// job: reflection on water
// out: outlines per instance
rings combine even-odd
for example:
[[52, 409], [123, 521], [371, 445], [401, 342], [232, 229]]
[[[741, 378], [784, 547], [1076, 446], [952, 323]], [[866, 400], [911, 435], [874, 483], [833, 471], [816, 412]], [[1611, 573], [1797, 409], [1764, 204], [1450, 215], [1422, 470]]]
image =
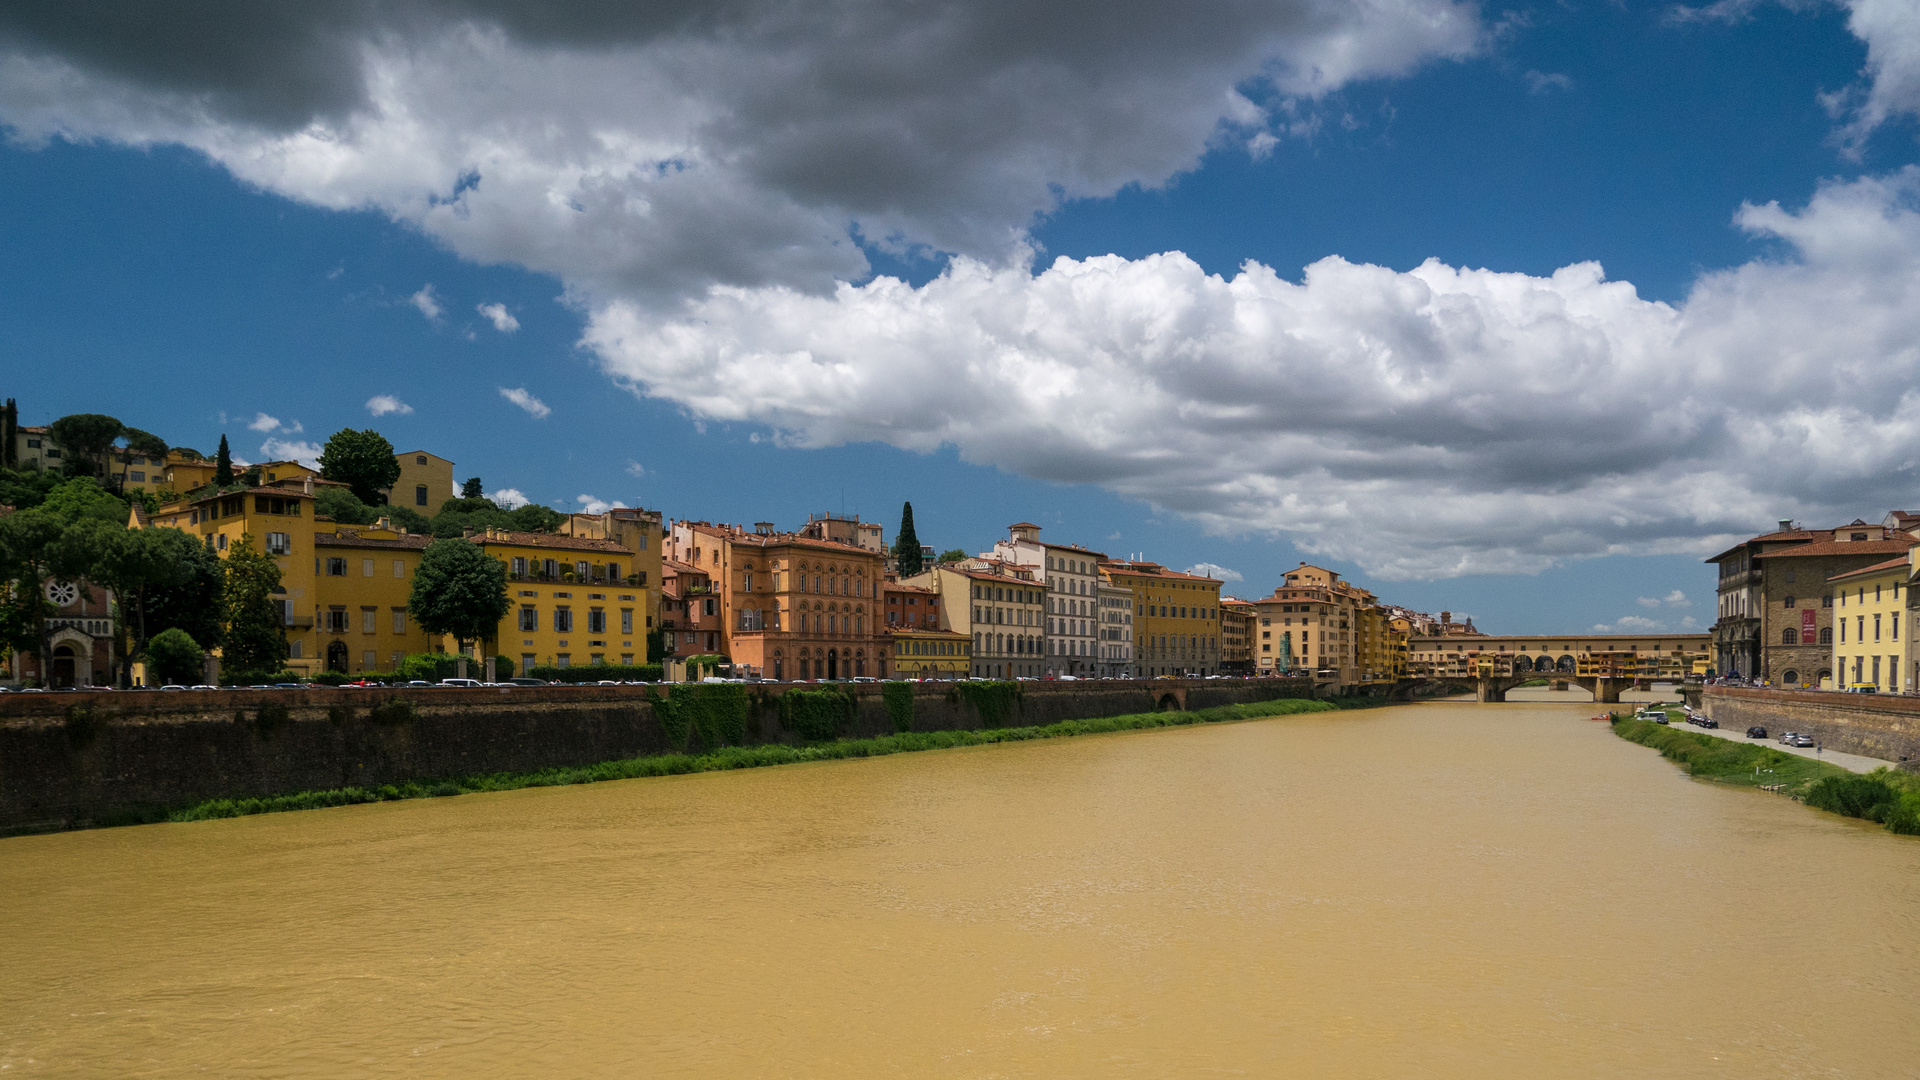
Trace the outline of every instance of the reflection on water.
[[1920, 844], [1762, 794], [1697, 785], [1646, 749], [1617, 740], [1580, 705], [1432, 705], [834, 763], [0, 841], [0, 1069], [7, 1076], [955, 1076], [1910, 1076], [1920, 1058]]

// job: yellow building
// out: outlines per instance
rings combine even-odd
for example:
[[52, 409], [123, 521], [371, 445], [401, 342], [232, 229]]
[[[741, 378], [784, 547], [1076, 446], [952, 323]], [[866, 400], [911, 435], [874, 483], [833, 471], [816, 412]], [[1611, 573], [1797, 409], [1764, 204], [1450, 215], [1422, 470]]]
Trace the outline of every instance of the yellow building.
[[971, 662], [970, 650], [971, 640], [967, 634], [930, 628], [889, 627], [883, 634], [884, 651], [880, 673], [882, 678], [951, 680], [968, 678]]
[[1041, 676], [1045, 669], [1045, 583], [1037, 580], [1033, 568], [998, 561], [973, 560], [966, 564], [941, 564], [900, 582], [931, 590], [939, 596], [939, 610], [947, 628], [968, 642], [971, 675], [998, 679]]
[[216, 469], [215, 461], [175, 450], [169, 452], [163, 469], [164, 477], [161, 487], [181, 495], [212, 482]]
[[406, 506], [428, 517], [434, 516], [444, 502], [459, 495], [453, 475], [455, 462], [424, 451], [416, 450], [394, 455], [400, 466], [400, 476], [387, 494], [389, 504]]
[[[642, 591], [645, 607], [642, 634], [662, 626], [663, 550], [666, 538], [661, 512], [635, 508], [616, 508], [601, 514], [570, 513], [557, 531], [561, 534], [573, 537], [613, 541], [628, 553], [625, 570], [630, 583]], [[644, 644], [639, 647], [639, 663], [647, 663]]]
[[[161, 505], [150, 518], [135, 511], [129, 527], [172, 527], [212, 539], [215, 552], [224, 559], [245, 533], [279, 566], [282, 575], [280, 599], [290, 642], [319, 642], [311, 636], [321, 600], [315, 586], [319, 559], [316, 553], [311, 494], [297, 488], [251, 488], [180, 500]], [[317, 671], [321, 660], [304, 646], [300, 655], [289, 658], [289, 669], [305, 672]]]
[[1336, 572], [1304, 563], [1284, 576], [1284, 583], [1271, 595], [1255, 602], [1259, 614], [1257, 663], [1260, 673], [1276, 672], [1283, 666], [1281, 658], [1290, 655], [1292, 668], [1339, 687], [1356, 687], [1394, 679], [1396, 639], [1385, 610], [1377, 605], [1372, 593], [1341, 580]]
[[[517, 672], [544, 665], [564, 667], [592, 664], [636, 665], [645, 662], [649, 602], [657, 609], [657, 595], [650, 598], [634, 565], [633, 554], [615, 540], [489, 529], [468, 539], [507, 564], [507, 584], [512, 607], [491, 641], [482, 643], [482, 655], [506, 655], [514, 660]], [[657, 571], [646, 578], [657, 589]], [[450, 652], [454, 646], [450, 640], [443, 645]]]
[[1913, 634], [1903, 632], [1908, 597], [1906, 592], [1914, 572], [1914, 559], [1920, 546], [1899, 557], [1827, 578], [1834, 595], [1834, 626], [1831, 681], [1822, 673], [1820, 685], [1839, 689], [1869, 688], [1893, 694], [1920, 687], [1920, 674], [1908, 659], [1907, 645]]
[[412, 618], [408, 609], [410, 593], [422, 553], [431, 541], [431, 536], [406, 534], [383, 518], [373, 526], [336, 528], [314, 532], [316, 599], [311, 629], [288, 627], [290, 663], [319, 660], [320, 669], [346, 674], [394, 673], [408, 654], [435, 651], [435, 642]]
[[1133, 595], [1135, 625], [1134, 671], [1141, 676], [1211, 675], [1220, 672], [1220, 581], [1171, 570], [1152, 562], [1111, 560], [1100, 563], [1101, 577]]

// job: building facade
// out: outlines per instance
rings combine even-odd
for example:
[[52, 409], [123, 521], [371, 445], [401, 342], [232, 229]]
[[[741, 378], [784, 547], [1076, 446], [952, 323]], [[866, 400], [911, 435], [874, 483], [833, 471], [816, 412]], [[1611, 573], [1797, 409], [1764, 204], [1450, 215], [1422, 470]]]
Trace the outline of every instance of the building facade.
[[158, 507], [149, 519], [135, 513], [132, 526], [177, 528], [209, 539], [216, 554], [224, 560], [248, 536], [254, 546], [270, 557], [282, 572], [278, 598], [283, 612], [289, 649], [288, 669], [307, 674], [322, 670], [325, 651], [316, 628], [322, 621], [322, 610], [331, 610], [332, 601], [324, 600], [316, 586], [324, 568], [315, 543], [318, 535], [311, 492], [304, 486], [242, 488], [177, 500]]
[[1104, 553], [1069, 544], [1045, 543], [1038, 538], [1042, 527], [1026, 521], [1009, 526], [1009, 538], [996, 543], [994, 551], [981, 557], [1030, 568], [1046, 590], [1043, 648], [1045, 674], [1085, 677], [1098, 673], [1101, 667], [1100, 563], [1106, 559]]
[[1903, 559], [1915, 540], [1903, 531], [1857, 520], [1851, 524], [1807, 533], [1808, 540], [1768, 546], [1750, 559], [1758, 580], [1756, 609], [1762, 660], [1754, 675], [1773, 686], [1787, 688], [1817, 687], [1834, 681], [1836, 672], [1831, 663], [1837, 635], [1835, 591], [1829, 584], [1836, 577], [1892, 559]]
[[1045, 671], [1045, 645], [1046, 591], [1031, 568], [1010, 563], [976, 560], [970, 564], [945, 564], [903, 580], [902, 584], [917, 585], [938, 593], [949, 628], [968, 639], [972, 676], [998, 679], [1042, 676]]
[[[513, 657], [518, 673], [537, 666], [568, 667], [592, 664], [634, 665], [645, 661], [648, 599], [626, 548], [612, 540], [491, 528], [464, 538], [506, 564], [510, 607], [491, 640], [479, 644], [485, 654]], [[450, 653], [455, 646], [449, 639], [441, 644]]]
[[1221, 672], [1227, 674], [1250, 674], [1257, 669], [1254, 664], [1258, 617], [1257, 608], [1250, 602], [1233, 596], [1222, 596], [1221, 603], [1220, 634], [1221, 640]]
[[422, 450], [416, 450], [394, 455], [400, 467], [400, 475], [387, 493], [388, 503], [406, 506], [428, 517], [435, 515], [446, 500], [456, 497], [460, 491], [453, 477], [455, 462]]
[[382, 520], [371, 527], [337, 527], [314, 532], [315, 572], [315, 602], [311, 626], [288, 626], [289, 663], [304, 671], [325, 670], [345, 674], [394, 673], [406, 655], [433, 651], [436, 642], [413, 620], [408, 605], [420, 558], [432, 537], [406, 534]]
[[1115, 586], [1127, 591], [1134, 606], [1134, 664], [1136, 673], [1144, 677], [1218, 674], [1220, 665], [1219, 594], [1221, 581], [1168, 569], [1160, 564], [1142, 561], [1109, 560], [1100, 564], [1102, 575]]
[[1099, 665], [1095, 674], [1103, 678], [1131, 678], [1135, 673], [1134, 650], [1134, 605], [1131, 590], [1118, 586], [1103, 576], [1098, 585], [1099, 634], [1097, 643]]
[[1909, 584], [1913, 575], [1912, 557], [1920, 548], [1913, 548], [1905, 555], [1830, 577], [1826, 584], [1836, 602], [1830, 610], [1834, 623], [1829, 666], [1834, 675], [1820, 684], [1833, 689], [1865, 689], [1887, 693], [1911, 692], [1920, 687], [1920, 672], [1910, 660], [1913, 633], [1906, 625], [1912, 600]]
[[706, 571], [690, 564], [669, 559], [662, 562], [662, 596], [660, 604], [660, 620], [666, 657], [680, 660], [699, 655], [722, 654], [724, 650], [724, 626], [720, 614], [720, 600]]

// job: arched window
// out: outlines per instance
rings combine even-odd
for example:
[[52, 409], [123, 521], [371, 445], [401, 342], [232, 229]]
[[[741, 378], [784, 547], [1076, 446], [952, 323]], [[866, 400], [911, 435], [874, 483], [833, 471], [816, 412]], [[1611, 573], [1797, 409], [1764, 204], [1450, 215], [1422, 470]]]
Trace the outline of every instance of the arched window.
[[1793, 645], [1798, 644], [1798, 632], [1792, 628], [1787, 628], [1782, 631], [1782, 645]]
[[1790, 609], [1796, 607], [1796, 600], [1794, 596], [1789, 595], [1784, 598], [1783, 603], [1784, 607]]
[[1800, 681], [1796, 670], [1790, 669], [1782, 673], [1782, 682], [1785, 684], [1796, 684]]
[[1819, 644], [1824, 645], [1828, 645], [1832, 644], [1832, 630], [1829, 626], [1819, 629]]
[[1822, 597], [1822, 608], [1831, 608], [1833, 605], [1833, 598], [1832, 594], [1827, 594]]

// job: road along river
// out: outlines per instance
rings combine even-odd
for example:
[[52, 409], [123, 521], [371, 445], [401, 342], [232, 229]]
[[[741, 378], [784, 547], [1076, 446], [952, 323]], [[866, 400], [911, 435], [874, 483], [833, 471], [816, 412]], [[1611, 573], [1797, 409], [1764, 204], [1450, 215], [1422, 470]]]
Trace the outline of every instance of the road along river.
[[931, 1077], [1295, 1076], [1358, 1077], [1877, 1077], [1911, 1075], [1920, 1045], [1920, 842], [1758, 792], [1696, 784], [1651, 750], [1616, 739], [1586, 704], [1438, 704], [755, 770], [0, 840], [0, 1076]]

